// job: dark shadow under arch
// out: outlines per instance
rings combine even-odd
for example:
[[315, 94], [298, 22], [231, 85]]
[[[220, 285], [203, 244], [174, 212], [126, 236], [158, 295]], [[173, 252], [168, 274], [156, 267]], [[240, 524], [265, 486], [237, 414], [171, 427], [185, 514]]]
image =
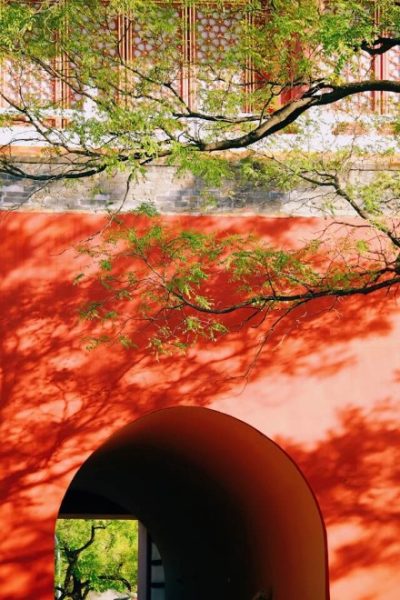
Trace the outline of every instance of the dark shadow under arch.
[[59, 515], [132, 514], [146, 525], [159, 549], [164, 561], [167, 600], [251, 600], [257, 591], [273, 592], [273, 600], [325, 600], [329, 599], [325, 531], [317, 503], [306, 481], [292, 460], [272, 441], [253, 428], [234, 418], [209, 409], [194, 407], [173, 407], [148, 414], [117, 432], [83, 464], [66, 492]]

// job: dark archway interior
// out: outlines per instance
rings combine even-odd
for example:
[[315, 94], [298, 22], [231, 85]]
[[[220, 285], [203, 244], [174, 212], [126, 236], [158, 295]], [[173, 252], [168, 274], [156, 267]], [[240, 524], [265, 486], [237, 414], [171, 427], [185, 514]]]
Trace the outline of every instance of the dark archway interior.
[[328, 596], [325, 533], [318, 507], [310, 489], [296, 466], [278, 446], [254, 429], [236, 419], [207, 409], [187, 407], [179, 407], [154, 412], [122, 429], [88, 459], [72, 481], [61, 506], [60, 515], [132, 514], [146, 525], [159, 549], [164, 563], [167, 600], [251, 600], [258, 591], [272, 592], [274, 600], [326, 600]]

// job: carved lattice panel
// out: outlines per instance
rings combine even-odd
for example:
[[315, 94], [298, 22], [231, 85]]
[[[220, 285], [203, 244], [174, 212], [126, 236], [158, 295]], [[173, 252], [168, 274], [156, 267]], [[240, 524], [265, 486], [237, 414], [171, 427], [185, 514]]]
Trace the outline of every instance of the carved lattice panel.
[[[367, 54], [366, 53], [362, 53], [349, 64], [346, 67], [343, 74], [346, 81], [350, 82], [355, 81], [364, 81], [376, 78], [376, 61]], [[348, 111], [353, 112], [357, 115], [365, 112], [367, 113], [375, 110], [378, 104], [378, 99], [375, 92], [364, 92], [366, 93], [357, 94], [345, 100], [345, 106]]]
[[[116, 17], [106, 19], [100, 17], [97, 21], [98, 15], [82, 15], [81, 22], [80, 33], [83, 37], [87, 36], [94, 42], [92, 47], [96, 55], [96, 62], [98, 59], [98, 69], [105, 68], [109, 73], [113, 71], [117, 72], [119, 65], [119, 59], [118, 55], [119, 49], [119, 19]], [[90, 103], [90, 99], [83, 93], [86, 88], [90, 95], [97, 96], [100, 92], [89, 89], [90, 85], [82, 85], [79, 76], [75, 77], [74, 70], [74, 66], [65, 59], [63, 67], [64, 72], [63, 77], [66, 82], [64, 86], [64, 106], [74, 108], [82, 108], [86, 104]], [[95, 31], [94, 36], [90, 33]], [[79, 74], [79, 63], [77, 69]]]
[[[25, 106], [30, 107], [35, 107], [49, 111], [49, 119], [55, 123], [55, 119], [51, 118], [52, 109], [56, 107], [60, 97], [61, 85], [56, 79], [52, 70], [55, 63], [50, 63], [48, 71], [34, 64], [30, 64], [26, 60], [18, 62], [10, 59], [2, 62], [0, 69], [1, 78], [0, 83], [1, 94], [0, 101], [0, 108], [15, 110], [17, 106], [23, 110]], [[26, 123], [30, 120], [22, 114], [16, 111], [15, 122], [20, 123]], [[40, 6], [40, 0], [24, 0], [28, 4]]]
[[387, 52], [385, 55], [387, 66], [387, 74], [388, 78], [393, 80], [400, 81], [400, 48], [396, 47]]
[[[139, 72], [145, 74], [151, 66], [153, 60], [159, 62], [164, 60], [167, 65], [168, 81], [177, 96], [191, 108], [199, 105], [202, 88], [213, 89], [224, 86], [224, 74], [221, 70], [221, 62], [229, 49], [237, 43], [240, 24], [243, 20], [243, 11], [237, 7], [203, 4], [201, 8], [194, 6], [177, 6], [159, 7], [166, 12], [163, 18], [166, 31], [154, 35], [149, 27], [140, 19], [121, 18], [120, 35], [122, 54], [127, 62], [131, 61]], [[157, 98], [170, 93], [160, 87], [158, 91], [154, 89], [152, 95]], [[242, 85], [244, 80], [243, 72], [236, 73], [234, 83]], [[138, 80], [133, 74], [130, 82], [132, 88]]]
[[[5, 60], [2, 66], [1, 73], [1, 108], [8, 108], [19, 107], [23, 109], [26, 106], [36, 106], [39, 108], [50, 109], [55, 107], [57, 102], [57, 92], [58, 88], [57, 83], [54, 77], [42, 69], [33, 65], [19, 64], [10, 60]], [[25, 120], [21, 115], [21, 121]]]
[[169, 56], [174, 50], [181, 52], [182, 48], [181, 38], [183, 34], [183, 18], [184, 10], [177, 7], [167, 7], [159, 6], [159, 20], [161, 20], [164, 26], [162, 31], [158, 31], [147, 24], [145, 20], [127, 16], [120, 19], [120, 37], [123, 55], [126, 60], [138, 63], [147, 61], [151, 64], [156, 58], [158, 63]]
[[[136, 95], [137, 87], [148, 75], [147, 85], [149, 94], [153, 98], [161, 98], [167, 96], [173, 101], [180, 97], [186, 101], [183, 82], [185, 66], [187, 62], [186, 48], [187, 36], [186, 21], [187, 9], [178, 6], [159, 7], [160, 15], [163, 25], [163, 31], [156, 31], [142, 19], [126, 17], [120, 17], [120, 44], [121, 54], [128, 67], [125, 71], [126, 79], [125, 83], [126, 89]], [[156, 73], [151, 70], [156, 63], [159, 68]], [[151, 79], [158, 83], [151, 84]]]
[[[396, 46], [382, 56], [382, 79], [388, 79], [394, 81], [400, 81], [400, 49]], [[398, 111], [400, 100], [399, 94], [384, 92], [382, 95], [382, 109], [384, 113], [389, 113]]]
[[150, 61], [156, 57], [157, 52], [162, 50], [162, 40], [157, 40], [149, 35], [146, 36], [142, 30], [141, 22], [135, 22], [131, 22], [131, 28], [132, 42], [131, 53], [132, 59], [136, 61], [149, 59]]
[[[244, 66], [232, 68], [232, 60], [225, 61], [229, 52], [236, 47], [240, 37], [240, 30], [242, 26], [244, 17], [242, 9], [235, 6], [210, 5], [195, 9], [193, 18], [191, 42], [192, 61], [197, 74], [194, 80], [192, 95], [195, 99], [195, 103], [200, 107], [210, 101], [212, 93], [226, 92], [242, 94], [246, 83], [246, 74]], [[244, 102], [243, 100], [243, 110], [245, 110]]]
[[196, 58], [198, 63], [217, 63], [224, 55], [228, 49], [235, 45], [238, 39], [240, 24], [243, 19], [243, 13], [233, 8], [219, 7], [204, 9], [197, 9], [196, 13], [195, 32], [195, 48]]

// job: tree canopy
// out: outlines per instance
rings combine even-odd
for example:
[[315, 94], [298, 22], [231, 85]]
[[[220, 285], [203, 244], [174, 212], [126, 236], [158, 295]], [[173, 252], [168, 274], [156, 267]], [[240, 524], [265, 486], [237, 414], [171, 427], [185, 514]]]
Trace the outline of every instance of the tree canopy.
[[137, 591], [138, 553], [138, 521], [87, 519], [61, 519], [57, 521], [56, 534], [56, 545], [55, 596], [59, 600], [85, 600], [91, 590], [99, 592], [111, 589], [116, 591], [132, 593]]
[[385, 175], [355, 189], [331, 171], [321, 172], [315, 164], [312, 177], [308, 166], [305, 176], [309, 182], [315, 177], [315, 186], [330, 189], [324, 197], [342, 198], [355, 209], [361, 220], [332, 218], [324, 222], [317, 236], [282, 247], [277, 246], [275, 240], [264, 240], [254, 234], [234, 234], [221, 231], [204, 231], [201, 225], [187, 230], [176, 224], [168, 224], [148, 206], [138, 207], [135, 217], [114, 217], [98, 237], [78, 246], [78, 252], [88, 255], [99, 267], [95, 275], [92, 269], [77, 274], [74, 284], [85, 286], [89, 299], [81, 308], [80, 317], [93, 323], [85, 343], [89, 350], [101, 343], [113, 344], [117, 340], [126, 348], [139, 349], [148, 346], [158, 355], [186, 349], [199, 340], [217, 340], [220, 336], [244, 326], [264, 326], [267, 332], [264, 342], [284, 318], [313, 301], [326, 299], [325, 308], [337, 307], [337, 299], [371, 294], [380, 290], [396, 290], [400, 282], [399, 250], [400, 242], [397, 223], [383, 211], [376, 198], [389, 198], [400, 182], [398, 176]]
[[[0, 172], [41, 180], [81, 177], [120, 167], [135, 175], [151, 162], [162, 160], [202, 176], [218, 177], [225, 172], [221, 152], [252, 147], [289, 126], [305, 114], [315, 115], [315, 107], [328, 107], [363, 93], [400, 93], [399, 71], [378, 76], [375, 60], [397, 49], [400, 43], [400, 5], [393, 0], [235, 0], [231, 1], [175, 0], [66, 0], [17, 1], [8, 0], [2, 3], [0, 18], [0, 57], [6, 83], [1, 90], [3, 127], [24, 123], [25, 129], [18, 134], [12, 133], [4, 141]], [[33, 142], [42, 144], [47, 159], [39, 166], [21, 162], [21, 153], [12, 151]]]
[[[148, 164], [176, 166], [178, 174], [188, 171], [214, 186], [231, 181], [281, 190], [301, 190], [333, 218], [318, 238], [282, 249], [248, 235], [236, 236], [170, 229], [156, 216], [136, 224], [114, 215], [97, 243], [82, 244], [79, 250], [98, 261], [100, 289], [81, 310], [81, 316], [105, 325], [106, 331], [89, 336], [88, 347], [117, 339], [124, 345], [134, 347], [145, 340], [159, 353], [170, 347], [182, 349], [200, 337], [215, 338], [229, 330], [228, 314], [238, 314], [240, 323], [261, 322], [269, 314], [271, 327], [288, 313], [315, 299], [368, 294], [400, 284], [398, 217], [400, 182], [396, 164], [400, 78], [400, 3], [393, 0], [216, 0], [210, 3], [202, 0], [66, 0], [18, 1], [3, 1], [0, 14], [0, 58], [4, 75], [0, 95], [2, 101], [0, 173], [47, 183], [61, 179], [77, 179], [118, 170], [126, 172], [128, 193], [131, 182], [145, 175]], [[134, 340], [127, 329], [132, 320], [151, 326], [151, 334]], [[328, 109], [335, 109], [337, 138], [324, 127]], [[43, 151], [38, 161], [20, 152], [33, 144]], [[338, 209], [357, 220], [335, 218]], [[217, 293], [222, 289], [230, 291], [222, 299]], [[81, 272], [74, 283], [86, 282]], [[147, 205], [138, 212], [153, 212]], [[382, 121], [374, 113], [389, 115]], [[286, 141], [278, 132], [289, 132]]]

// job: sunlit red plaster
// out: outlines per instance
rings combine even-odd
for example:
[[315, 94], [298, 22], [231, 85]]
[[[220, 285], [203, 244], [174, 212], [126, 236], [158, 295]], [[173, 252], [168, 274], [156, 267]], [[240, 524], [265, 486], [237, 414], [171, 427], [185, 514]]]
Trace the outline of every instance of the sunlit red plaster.
[[[300, 466], [317, 495], [328, 530], [330, 561], [331, 593], [332, 600], [397, 600], [400, 587], [399, 560], [400, 509], [399, 494], [400, 471], [399, 392], [399, 311], [395, 296], [385, 294], [340, 302], [328, 313], [316, 307], [295, 321], [287, 322], [253, 363], [261, 330], [242, 331], [231, 335], [217, 345], [210, 343], [190, 351], [188, 357], [156, 359], [146, 352], [128, 353], [119, 348], [101, 348], [88, 354], [81, 347], [82, 326], [75, 315], [83, 292], [70, 284], [80, 267], [72, 246], [101, 225], [101, 218], [80, 214], [17, 214], [3, 214], [0, 222], [2, 246], [1, 269], [1, 425], [2, 505], [0, 510], [2, 556], [0, 598], [48, 600], [52, 599], [53, 527], [62, 497], [73, 475], [87, 457], [118, 428], [157, 408], [179, 405], [208, 406], [244, 420], [278, 442]], [[210, 227], [213, 223], [239, 231], [256, 231], [280, 243], [301, 239], [322, 227], [318, 220], [252, 217], [186, 218], [192, 226]]]

